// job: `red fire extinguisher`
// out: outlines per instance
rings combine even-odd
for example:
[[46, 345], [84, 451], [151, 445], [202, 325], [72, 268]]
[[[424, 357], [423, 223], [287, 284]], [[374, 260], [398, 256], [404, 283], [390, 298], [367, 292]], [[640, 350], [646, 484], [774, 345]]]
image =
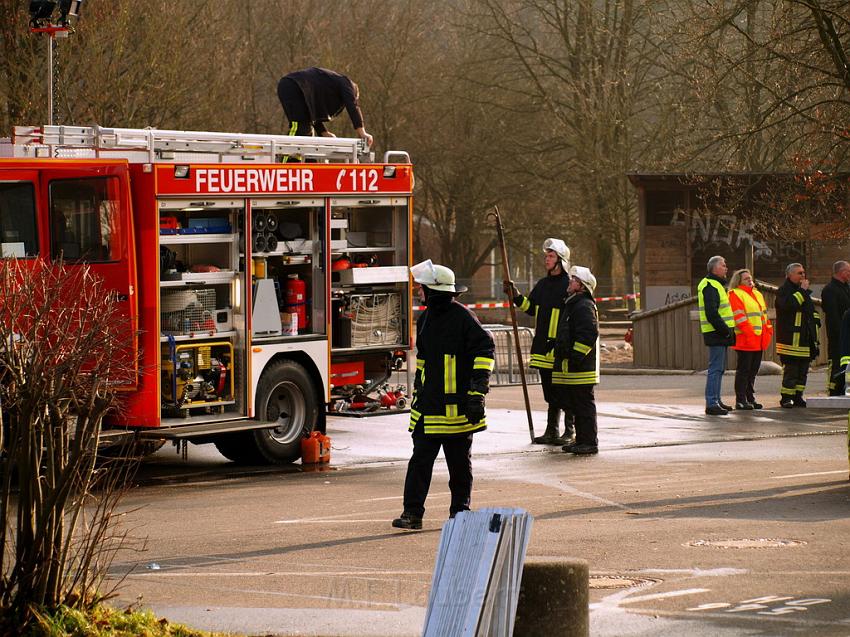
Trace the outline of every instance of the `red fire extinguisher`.
[[297, 274], [289, 275], [285, 285], [285, 308], [288, 313], [293, 313], [297, 314], [298, 328], [300, 331], [308, 327], [307, 300], [307, 289], [306, 282], [300, 279]]

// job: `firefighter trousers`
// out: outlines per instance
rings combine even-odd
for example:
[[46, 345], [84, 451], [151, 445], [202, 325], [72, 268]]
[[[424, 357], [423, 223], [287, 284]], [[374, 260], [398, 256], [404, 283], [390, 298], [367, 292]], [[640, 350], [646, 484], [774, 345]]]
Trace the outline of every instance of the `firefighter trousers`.
[[845, 396], [845, 373], [842, 371], [843, 367], [840, 362], [841, 358], [840, 353], [830, 357], [828, 361], [826, 370], [827, 376], [827, 387], [829, 396]]
[[562, 385], [555, 386], [552, 382], [553, 370], [540, 368], [538, 371], [540, 376], [542, 388], [545, 400], [550, 407], [555, 407], [564, 411], [565, 415], [564, 421], [567, 431], [571, 428], [574, 421], [574, 417], [573, 413], [568, 406], [564, 394], [565, 390]]
[[575, 420], [576, 445], [598, 446], [597, 431], [597, 415], [594, 392], [594, 385], [564, 385], [565, 404], [570, 413], [574, 414]]
[[421, 420], [413, 431], [413, 452], [409, 462], [405, 481], [403, 506], [405, 512], [420, 517], [424, 516], [425, 508], [424, 504], [430, 487], [434, 463], [442, 446], [449, 473], [449, 486], [451, 494], [450, 516], [470, 508], [471, 494], [473, 480], [471, 462], [471, 448], [473, 433], [462, 436], [436, 436], [423, 434]]
[[789, 398], [802, 397], [803, 392], [805, 391], [810, 362], [809, 357], [798, 357], [781, 355], [780, 359], [783, 365], [783, 373], [781, 389], [781, 398]]

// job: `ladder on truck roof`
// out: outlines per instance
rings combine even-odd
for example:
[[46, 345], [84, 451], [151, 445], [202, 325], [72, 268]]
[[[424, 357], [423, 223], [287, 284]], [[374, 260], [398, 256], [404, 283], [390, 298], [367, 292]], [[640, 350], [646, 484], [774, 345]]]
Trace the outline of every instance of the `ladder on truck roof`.
[[154, 128], [135, 129], [94, 126], [86, 127], [52, 125], [37, 127], [15, 126], [11, 145], [12, 157], [89, 158], [124, 158], [134, 163], [179, 162], [236, 163], [248, 162], [263, 163], [281, 163], [290, 155], [323, 162], [357, 163], [362, 159], [374, 161], [364, 139], [356, 138], [316, 137], [192, 131], [161, 130]]

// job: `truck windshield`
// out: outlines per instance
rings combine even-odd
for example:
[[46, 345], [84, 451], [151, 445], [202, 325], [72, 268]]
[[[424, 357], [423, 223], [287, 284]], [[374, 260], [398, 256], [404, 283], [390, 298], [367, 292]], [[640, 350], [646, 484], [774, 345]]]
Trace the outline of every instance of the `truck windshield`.
[[0, 256], [5, 258], [12, 257], [34, 257], [38, 255], [38, 246], [36, 224], [36, 216], [33, 183], [26, 181], [18, 182], [0, 182], [0, 241]]

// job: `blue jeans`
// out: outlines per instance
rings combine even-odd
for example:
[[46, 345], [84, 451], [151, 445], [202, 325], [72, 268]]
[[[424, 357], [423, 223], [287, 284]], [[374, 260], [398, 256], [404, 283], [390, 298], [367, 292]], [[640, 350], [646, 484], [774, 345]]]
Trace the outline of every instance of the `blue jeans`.
[[720, 400], [722, 377], [726, 367], [727, 351], [727, 346], [708, 346], [709, 352], [709, 362], [708, 366], [705, 391], [706, 407], [708, 407], [719, 404]]

